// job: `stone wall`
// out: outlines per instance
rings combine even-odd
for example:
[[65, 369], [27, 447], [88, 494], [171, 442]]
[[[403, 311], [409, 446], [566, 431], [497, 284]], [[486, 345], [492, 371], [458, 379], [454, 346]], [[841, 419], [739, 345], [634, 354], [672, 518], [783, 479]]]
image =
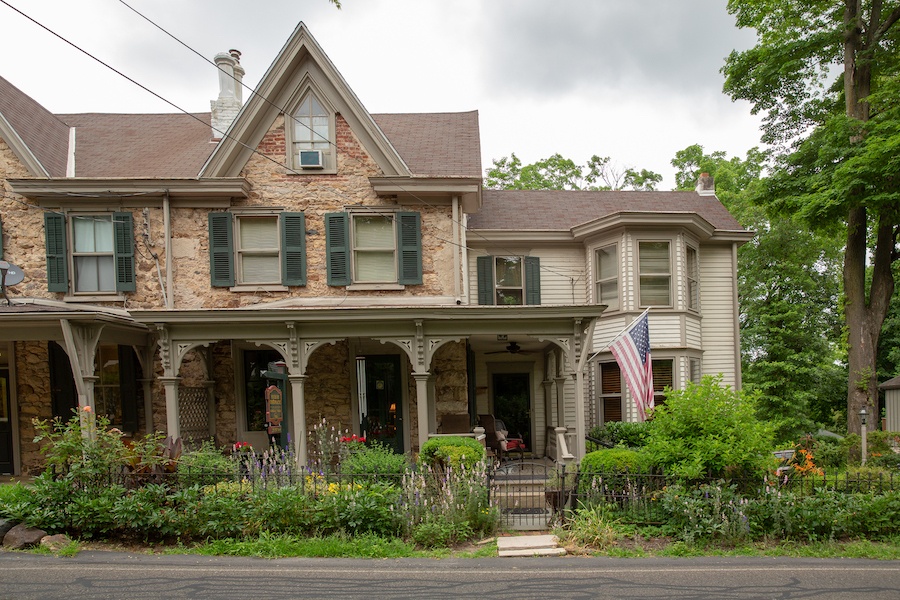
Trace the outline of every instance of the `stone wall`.
[[16, 392], [19, 427], [20, 455], [23, 473], [36, 474], [43, 469], [44, 457], [40, 453], [40, 445], [33, 442], [36, 432], [33, 419], [48, 420], [53, 418], [52, 411], [49, 370], [47, 368], [48, 352], [47, 342], [16, 342], [14, 346], [16, 378]]

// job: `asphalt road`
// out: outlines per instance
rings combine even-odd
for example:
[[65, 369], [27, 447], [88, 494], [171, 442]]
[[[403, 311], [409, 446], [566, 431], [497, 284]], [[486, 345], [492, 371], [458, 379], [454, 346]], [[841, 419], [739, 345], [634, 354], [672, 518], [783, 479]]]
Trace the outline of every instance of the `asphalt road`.
[[428, 599], [492, 597], [513, 600], [564, 598], [764, 599], [827, 598], [880, 600], [900, 598], [900, 561], [762, 558], [618, 559], [574, 557], [551, 558], [354, 560], [344, 559], [257, 559], [222, 557], [139, 555], [109, 552], [83, 552], [72, 558], [16, 553], [0, 553], [0, 596], [3, 600], [199, 598], [253, 599], [310, 598], [369, 599], [377, 598]]

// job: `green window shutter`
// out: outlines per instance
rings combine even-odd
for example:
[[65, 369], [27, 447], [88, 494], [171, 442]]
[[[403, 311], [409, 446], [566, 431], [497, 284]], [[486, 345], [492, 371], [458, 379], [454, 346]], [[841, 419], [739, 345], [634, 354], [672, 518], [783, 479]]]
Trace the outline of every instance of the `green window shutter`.
[[48, 291], [55, 292], [68, 292], [66, 227], [65, 216], [60, 213], [44, 213], [45, 227], [46, 259]]
[[4, 259], [3, 258], [3, 237], [2, 220], [0, 220], [0, 260]]
[[325, 215], [327, 267], [327, 284], [331, 286], [341, 286], [350, 285], [351, 281], [350, 270], [350, 249], [348, 215], [344, 213], [329, 213]]
[[478, 305], [494, 305], [494, 291], [493, 256], [477, 256], [477, 273]]
[[114, 230], [116, 285], [116, 290], [120, 292], [136, 292], [134, 254], [133, 217], [131, 212], [117, 212], [113, 214]]
[[282, 284], [288, 286], [306, 286], [305, 222], [305, 217], [303, 213], [281, 213], [280, 218], [282, 262]]
[[212, 287], [232, 287], [235, 283], [233, 257], [233, 225], [231, 212], [212, 212], [208, 214], [209, 230], [210, 276], [210, 283]]
[[421, 218], [419, 212], [399, 212], [396, 216], [397, 221], [398, 275], [398, 283], [408, 285], [422, 284], [423, 280], [422, 261], [421, 227]]
[[540, 262], [538, 257], [524, 256], [525, 287], [525, 305], [541, 305], [540, 274]]

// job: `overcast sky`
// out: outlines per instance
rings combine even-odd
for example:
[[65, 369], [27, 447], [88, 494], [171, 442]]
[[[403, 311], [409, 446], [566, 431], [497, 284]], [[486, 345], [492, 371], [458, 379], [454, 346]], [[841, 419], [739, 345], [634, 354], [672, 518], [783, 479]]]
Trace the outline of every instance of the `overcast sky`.
[[[674, 186], [674, 170], [669, 163], [676, 151], [694, 143], [742, 157], [759, 142], [759, 118], [750, 115], [748, 103], [734, 103], [722, 93], [721, 67], [730, 50], [751, 47], [754, 33], [736, 29], [721, 0], [344, 0], [340, 11], [325, 0], [127, 0], [129, 4], [206, 58], [234, 47], [241, 51], [246, 83], [254, 87], [300, 20], [304, 22], [368, 110], [373, 113], [479, 111], [483, 166], [514, 151], [526, 164], [557, 152], [582, 164], [592, 155], [609, 156], [621, 167], [647, 168], [665, 175], [662, 190]], [[192, 112], [209, 112], [209, 101], [218, 94], [217, 75], [213, 67], [116, 0], [3, 0], [183, 109]], [[70, 47], [5, 5], [0, 3], [0, 74], [53, 112], [172, 112], [177, 110]]]

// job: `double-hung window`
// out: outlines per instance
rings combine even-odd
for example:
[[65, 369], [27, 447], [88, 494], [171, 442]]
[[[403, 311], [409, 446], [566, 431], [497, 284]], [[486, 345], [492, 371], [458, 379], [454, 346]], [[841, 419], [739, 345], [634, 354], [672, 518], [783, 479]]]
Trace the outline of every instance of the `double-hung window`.
[[306, 285], [305, 218], [303, 213], [284, 212], [277, 214], [235, 214], [228, 212], [211, 212], [208, 217], [209, 225], [210, 269], [211, 285], [215, 287], [253, 286], [266, 285], [301, 286]]
[[45, 224], [48, 291], [87, 295], [110, 294], [121, 292], [135, 291], [133, 220], [132, 214], [127, 212], [80, 214], [45, 213]]
[[671, 274], [670, 245], [668, 241], [641, 241], [638, 246], [639, 262], [640, 306], [671, 306]]
[[600, 362], [600, 408], [603, 423], [623, 420], [622, 384], [622, 377], [620, 368], [617, 362]]
[[687, 308], [691, 310], [699, 310], [700, 306], [699, 289], [699, 273], [698, 254], [696, 249], [687, 245], [686, 252], [686, 281], [687, 303]]
[[614, 244], [597, 249], [595, 257], [595, 278], [596, 286], [595, 303], [607, 305], [608, 310], [618, 310], [620, 306], [618, 283], [619, 279], [617, 246]]
[[653, 386], [654, 390], [654, 403], [656, 407], [665, 404], [666, 395], [662, 392], [667, 388], [674, 388], [674, 382], [673, 359], [654, 359], [652, 362]]
[[335, 167], [332, 150], [334, 142], [334, 112], [325, 105], [310, 88], [301, 99], [296, 109], [291, 113], [287, 129], [290, 136], [290, 143], [289, 147], [291, 164], [296, 170], [318, 169], [333, 170]]
[[369, 285], [417, 285], [423, 282], [421, 216], [419, 212], [405, 212], [377, 213], [368, 212], [353, 212], [329, 213], [325, 215], [327, 267], [328, 286]]
[[524, 256], [488, 256], [477, 257], [478, 297], [478, 303], [482, 305], [537, 305], [541, 304], [540, 262], [538, 257]]

